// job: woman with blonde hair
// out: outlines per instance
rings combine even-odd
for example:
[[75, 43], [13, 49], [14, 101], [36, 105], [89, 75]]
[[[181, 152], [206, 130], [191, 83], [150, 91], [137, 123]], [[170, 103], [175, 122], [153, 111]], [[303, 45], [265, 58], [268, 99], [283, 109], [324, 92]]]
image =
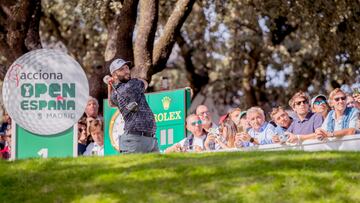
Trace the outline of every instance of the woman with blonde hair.
[[234, 142], [235, 144], [235, 136], [237, 133], [237, 126], [233, 120], [234, 119], [236, 119], [236, 116], [231, 116], [231, 114], [237, 111], [237, 109], [234, 111], [230, 111], [225, 115], [220, 118], [219, 125], [219, 133], [209, 132], [208, 136], [205, 142], [205, 148], [211, 150], [215, 150], [233, 148], [235, 147]]
[[[222, 138], [218, 144], [222, 146], [222, 148], [234, 148], [235, 146], [235, 137], [238, 131], [237, 125], [233, 121], [230, 117], [229, 117], [225, 119], [223, 123], [222, 122], [220, 126], [220, 130], [222, 137]], [[221, 145], [224, 144], [225, 144], [225, 146]]]

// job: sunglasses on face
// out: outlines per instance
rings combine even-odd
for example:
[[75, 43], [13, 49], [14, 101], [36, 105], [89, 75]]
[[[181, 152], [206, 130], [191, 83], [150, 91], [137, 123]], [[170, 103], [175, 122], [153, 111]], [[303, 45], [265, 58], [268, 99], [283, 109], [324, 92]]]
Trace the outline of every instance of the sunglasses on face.
[[300, 106], [298, 105], [304, 104], [308, 104], [308, 101], [307, 100], [303, 100], [301, 101], [295, 102], [295, 105]]
[[191, 122], [192, 127], [193, 126], [200, 125], [202, 124], [202, 121], [200, 120], [196, 120], [198, 121]]
[[314, 104], [317, 105], [325, 104], [327, 102], [324, 100], [318, 100], [320, 101], [315, 101]]
[[346, 96], [342, 96], [344, 97], [338, 97], [333, 99], [337, 102], [341, 100], [344, 101], [346, 100]]

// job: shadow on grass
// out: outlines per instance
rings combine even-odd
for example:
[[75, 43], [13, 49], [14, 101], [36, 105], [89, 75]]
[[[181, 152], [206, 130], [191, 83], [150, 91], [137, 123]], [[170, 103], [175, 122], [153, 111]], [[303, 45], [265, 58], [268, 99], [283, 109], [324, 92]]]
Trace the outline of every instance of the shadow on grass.
[[[94, 197], [96, 201], [108, 198], [125, 202], [183, 202], [206, 201], [243, 202], [256, 201], [273, 202], [316, 201], [321, 199], [350, 202], [359, 201], [358, 196], [352, 196], [348, 194], [348, 188], [359, 188], [360, 170], [360, 154], [349, 152], [323, 152], [313, 153], [288, 151], [284, 152], [209, 153], [205, 154], [138, 155], [118, 156], [102, 158], [96, 157], [71, 159], [25, 160], [12, 163], [0, 162], [0, 167], [4, 169], [0, 173], [0, 187], [7, 190], [0, 192], [2, 199], [11, 202], [27, 201], [34, 202], [67, 202], [81, 199], [85, 197]], [[359, 194], [360, 189], [354, 189]], [[303, 194], [299, 195], [300, 190]]]

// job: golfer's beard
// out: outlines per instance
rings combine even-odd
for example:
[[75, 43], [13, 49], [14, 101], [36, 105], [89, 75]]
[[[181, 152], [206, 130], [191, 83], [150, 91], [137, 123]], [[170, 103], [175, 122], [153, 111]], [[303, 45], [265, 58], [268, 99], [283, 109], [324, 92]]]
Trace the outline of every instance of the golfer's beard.
[[128, 79], [124, 77], [119, 77], [119, 81], [122, 83], [127, 83], [131, 78], [132, 77], [128, 77], [130, 78]]

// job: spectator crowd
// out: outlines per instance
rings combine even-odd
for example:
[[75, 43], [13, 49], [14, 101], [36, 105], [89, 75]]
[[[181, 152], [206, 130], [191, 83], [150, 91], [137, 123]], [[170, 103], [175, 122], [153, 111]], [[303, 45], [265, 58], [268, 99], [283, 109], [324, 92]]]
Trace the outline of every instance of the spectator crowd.
[[360, 132], [360, 121], [359, 117], [360, 103], [360, 96], [359, 92], [355, 91], [351, 94], [347, 94], [339, 88], [337, 88], [330, 92], [328, 99], [325, 95], [317, 95], [310, 99], [307, 93], [300, 91], [294, 94], [289, 101], [290, 110], [280, 106], [273, 108], [269, 114], [271, 119], [267, 120], [264, 110], [259, 107], [252, 107], [243, 112], [240, 108], [230, 109], [226, 115], [220, 117], [218, 126], [214, 121], [208, 107], [203, 105], [198, 106], [195, 113], [188, 116], [186, 120], [186, 128], [191, 134], [179, 142], [166, 149], [164, 153], [175, 152], [185, 152], [192, 151], [197, 152], [236, 148], [246, 148], [259, 145], [274, 144], [300, 144], [306, 140], [316, 139], [324, 142], [347, 135], [353, 135]]
[[[281, 106], [273, 108], [269, 115], [270, 119], [266, 121], [266, 113], [259, 107], [252, 107], [246, 110], [242, 110], [239, 108], [230, 109], [226, 115], [220, 117], [219, 122], [214, 121], [208, 107], [204, 105], [199, 105], [196, 109], [195, 113], [189, 115], [186, 119], [186, 128], [190, 134], [184, 139], [165, 150], [165, 153], [174, 152], [190, 152], [213, 151], [234, 148], [246, 148], [258, 145], [275, 144], [273, 143], [286, 144], [299, 144], [305, 140], [316, 139], [324, 142], [339, 137], [360, 133], [360, 121], [359, 117], [360, 103], [360, 93], [347, 94], [342, 90], [338, 88], [330, 92], [328, 98], [324, 95], [317, 95], [311, 99], [305, 92], [300, 91], [294, 94], [289, 101], [289, 105], [290, 109]], [[90, 156], [95, 155], [100, 156], [104, 156], [104, 141], [103, 118], [99, 113], [99, 103], [95, 98], [90, 97], [87, 103], [84, 115], [78, 120], [78, 155]], [[4, 112], [0, 132], [0, 157], [4, 159], [9, 159], [11, 150], [11, 119], [7, 113]]]

